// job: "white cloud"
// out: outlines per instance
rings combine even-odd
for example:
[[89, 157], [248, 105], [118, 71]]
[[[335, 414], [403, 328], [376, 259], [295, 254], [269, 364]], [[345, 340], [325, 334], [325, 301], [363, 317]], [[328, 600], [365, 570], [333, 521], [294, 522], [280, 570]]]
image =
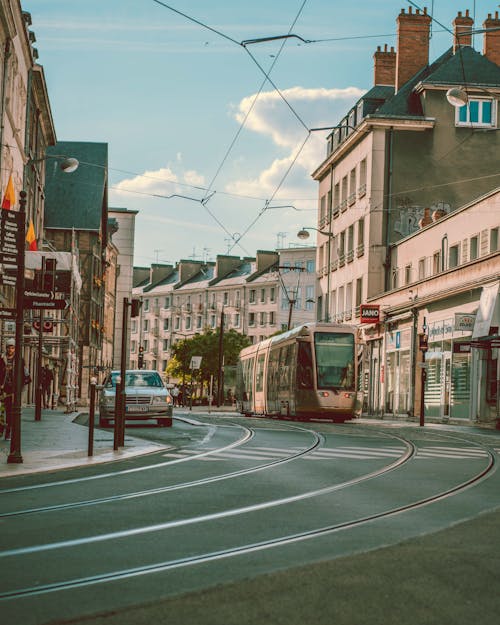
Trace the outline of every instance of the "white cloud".
[[197, 172], [193, 170], [189, 170], [184, 172], [183, 177], [185, 183], [190, 185], [197, 186], [203, 186], [205, 183], [205, 177]]
[[[328, 132], [312, 133], [300, 153], [288, 175], [286, 173], [292, 164], [297, 153], [307, 136], [307, 131], [276, 91], [261, 93], [246, 120], [245, 128], [270, 138], [275, 145], [283, 149], [284, 155], [273, 160], [255, 177], [233, 181], [227, 185], [226, 190], [233, 193], [269, 196], [274, 193], [286, 174], [286, 180], [277, 195], [283, 197], [314, 197], [316, 186], [310, 175], [325, 157], [325, 138]], [[331, 126], [336, 125], [349, 108], [365, 91], [352, 87], [337, 89], [293, 87], [282, 91], [283, 95], [300, 117], [308, 128]], [[236, 120], [241, 124], [251, 107], [255, 96], [249, 96], [241, 100], [235, 114]]]

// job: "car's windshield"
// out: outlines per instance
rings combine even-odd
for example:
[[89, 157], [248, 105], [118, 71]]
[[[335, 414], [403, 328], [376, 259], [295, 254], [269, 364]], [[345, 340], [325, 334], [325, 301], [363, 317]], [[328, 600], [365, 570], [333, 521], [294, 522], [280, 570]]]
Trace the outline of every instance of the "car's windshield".
[[[125, 385], [135, 387], [146, 387], [163, 388], [163, 382], [157, 372], [153, 371], [142, 371], [140, 372], [126, 372], [125, 379]], [[120, 372], [113, 372], [106, 386], [116, 386], [116, 379], [120, 376]]]

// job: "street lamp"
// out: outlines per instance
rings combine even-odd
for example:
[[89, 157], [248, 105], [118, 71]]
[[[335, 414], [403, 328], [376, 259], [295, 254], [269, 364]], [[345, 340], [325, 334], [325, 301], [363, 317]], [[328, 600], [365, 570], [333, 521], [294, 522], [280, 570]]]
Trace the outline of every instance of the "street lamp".
[[322, 235], [329, 237], [330, 239], [334, 237], [333, 233], [328, 231], [324, 231], [313, 227], [304, 227], [297, 233], [297, 237], [302, 240], [306, 240], [310, 237], [309, 230], [313, 230], [317, 232]]

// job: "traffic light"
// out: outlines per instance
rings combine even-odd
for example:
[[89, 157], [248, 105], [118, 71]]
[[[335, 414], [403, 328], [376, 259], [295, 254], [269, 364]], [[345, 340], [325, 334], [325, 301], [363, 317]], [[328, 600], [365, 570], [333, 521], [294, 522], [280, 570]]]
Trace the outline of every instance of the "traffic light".
[[132, 299], [131, 302], [131, 310], [130, 315], [131, 317], [135, 317], [139, 316], [140, 309], [142, 306], [142, 301], [139, 299]]
[[144, 356], [143, 351], [144, 353], [144, 349], [143, 347], [139, 347], [138, 362], [138, 368], [141, 369], [144, 367]]

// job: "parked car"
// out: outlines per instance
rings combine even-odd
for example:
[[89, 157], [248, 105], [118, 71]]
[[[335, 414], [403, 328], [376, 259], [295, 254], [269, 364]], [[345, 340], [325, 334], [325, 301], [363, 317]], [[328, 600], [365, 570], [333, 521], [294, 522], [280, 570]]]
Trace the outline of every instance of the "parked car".
[[[125, 374], [125, 394], [126, 398], [125, 415], [125, 420], [142, 420], [157, 419], [158, 425], [167, 426], [172, 425], [173, 402], [169, 391], [164, 384], [158, 372], [151, 370], [127, 370]], [[105, 427], [110, 425], [110, 421], [114, 419], [115, 409], [116, 383], [120, 376], [120, 371], [112, 371], [105, 379], [99, 398], [99, 425]]]

